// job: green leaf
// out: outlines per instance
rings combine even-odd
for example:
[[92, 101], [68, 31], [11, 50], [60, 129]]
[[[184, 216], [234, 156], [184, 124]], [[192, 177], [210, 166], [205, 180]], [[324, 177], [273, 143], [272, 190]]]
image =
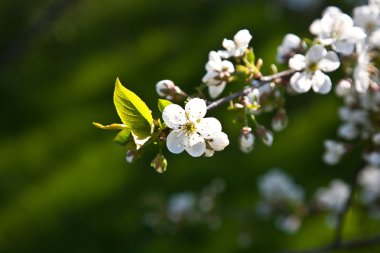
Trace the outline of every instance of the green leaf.
[[163, 113], [164, 108], [169, 105], [173, 103], [172, 102], [164, 99], [159, 99], [158, 102], [158, 107], [161, 113], [162, 111]]
[[152, 117], [151, 112], [147, 106], [136, 94], [131, 91], [127, 89], [120, 83], [119, 79], [117, 79], [115, 84], [114, 99], [114, 103], [118, 114], [122, 122], [126, 125], [130, 127], [133, 134], [140, 138], [144, 138], [151, 135], [151, 128], [153, 121]]
[[119, 130], [128, 129], [127, 125], [114, 123], [109, 125], [103, 125], [99, 123], [93, 122], [93, 125], [101, 129], [108, 130]]
[[252, 64], [253, 65], [254, 65], [255, 59], [255, 55], [252, 48], [251, 48], [248, 50], [247, 57], [248, 62]]
[[133, 143], [133, 136], [131, 134], [131, 129], [125, 129], [121, 131], [120, 131], [114, 139], [114, 143], [115, 142], [120, 145], [126, 145], [127, 143], [132, 141]]

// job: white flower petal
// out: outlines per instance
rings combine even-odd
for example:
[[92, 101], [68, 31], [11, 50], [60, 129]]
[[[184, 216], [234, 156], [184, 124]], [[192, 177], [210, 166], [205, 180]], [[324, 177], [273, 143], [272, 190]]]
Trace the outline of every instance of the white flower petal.
[[182, 130], [173, 130], [168, 135], [166, 144], [169, 151], [175, 154], [179, 154], [180, 153], [185, 149], [184, 142], [185, 132]]
[[325, 74], [322, 72], [318, 70], [314, 73], [312, 81], [313, 83], [313, 89], [314, 91], [319, 93], [324, 94], [328, 93], [331, 89], [332, 85], [330, 78]]
[[345, 55], [349, 55], [353, 53], [355, 46], [355, 44], [351, 42], [344, 40], [345, 41], [341, 40], [340, 41], [336, 41], [332, 44], [332, 48], [337, 52], [341, 53]]
[[331, 72], [335, 70], [340, 67], [340, 62], [338, 56], [335, 52], [329, 51], [326, 55], [318, 64], [319, 67], [322, 71], [327, 72]]
[[310, 89], [312, 85], [312, 77], [311, 73], [307, 72], [301, 72], [303, 73], [297, 72], [291, 77], [290, 82], [291, 87], [297, 92], [300, 93], [304, 93], [310, 90]]
[[205, 115], [207, 111], [207, 108], [205, 100], [197, 98], [193, 98], [186, 104], [185, 109], [188, 120], [189, 119], [194, 122], [195, 122], [199, 119], [202, 119]]
[[295, 70], [299, 71], [305, 68], [306, 66], [306, 60], [305, 56], [304, 56], [300, 54], [296, 54], [291, 58], [289, 60], [289, 67]]
[[[208, 71], [205, 75], [202, 80], [202, 82], [208, 84], [215, 85], [217, 84], [214, 84], [217, 81], [218, 84], [220, 81], [221, 80], [216, 80], [215, 77], [219, 76], [219, 73], [212, 70], [210, 71]], [[211, 84], [212, 82], [213, 84]]]
[[234, 66], [230, 61], [224, 60], [221, 64], [222, 69], [227, 69], [225, 70], [231, 73], [233, 73], [235, 71]]
[[222, 43], [222, 46], [229, 51], [231, 50], [235, 50], [235, 42], [231, 40], [225, 39], [224, 39]]
[[250, 41], [252, 38], [252, 36], [247, 29], [243, 29], [245, 30], [241, 30], [234, 36], [234, 40], [238, 47], [244, 47], [244, 48], [248, 47], [248, 45]]
[[189, 136], [185, 138], [185, 149], [190, 155], [194, 157], [198, 157], [204, 154], [206, 149], [206, 144], [204, 138], [203, 138], [196, 133], [192, 134], [189, 135]]
[[209, 93], [211, 98], [215, 98], [219, 96], [223, 91], [226, 85], [226, 82], [222, 82], [218, 85], [209, 85], [208, 87]]
[[315, 34], [313, 35], [318, 35], [320, 34], [322, 30], [321, 25], [321, 20], [319, 19], [313, 21], [309, 28], [310, 33]]
[[314, 63], [318, 62], [325, 56], [327, 52], [325, 48], [323, 46], [319, 45], [313, 45], [308, 51], [305, 56], [308, 62]]
[[186, 121], [185, 110], [181, 107], [179, 105], [173, 104], [169, 104], [171, 105], [166, 106], [162, 114], [163, 119], [166, 125], [170, 128], [174, 129], [178, 129], [180, 125], [182, 125], [186, 123]]
[[203, 138], [209, 139], [211, 138], [211, 134], [215, 132], [221, 132], [222, 128], [221, 123], [215, 118], [211, 117], [207, 117], [200, 120], [199, 124], [197, 124], [196, 129], [197, 127], [197, 132], [200, 133]]
[[211, 149], [207, 149], [206, 147], [204, 155], [207, 157], [212, 157], [214, 154], [214, 150]]
[[212, 134], [212, 141], [210, 141], [208, 142], [212, 149], [216, 151], [220, 151], [224, 149], [229, 143], [228, 137], [225, 133], [221, 132], [216, 132]]

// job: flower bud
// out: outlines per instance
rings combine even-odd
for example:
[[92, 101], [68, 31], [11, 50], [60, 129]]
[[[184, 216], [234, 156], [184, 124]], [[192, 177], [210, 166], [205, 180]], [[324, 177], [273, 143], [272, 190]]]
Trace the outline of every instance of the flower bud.
[[186, 93], [185, 93], [177, 86], [170, 80], [161, 80], [163, 81], [159, 81], [156, 85], [156, 91], [160, 97], [165, 97], [167, 100], [176, 101], [182, 100], [187, 97]]
[[175, 85], [173, 81], [169, 80], [160, 80], [156, 85], [156, 91], [160, 97], [167, 97], [165, 96], [170, 95], [171, 92], [176, 89], [177, 86]]
[[340, 81], [336, 87], [335, 92], [338, 97], [344, 97], [348, 96], [351, 92], [352, 88], [351, 90], [352, 85], [351, 82], [345, 79], [344, 79]]
[[126, 160], [128, 163], [132, 163], [135, 160], [137, 152], [136, 150], [128, 150], [126, 153]]
[[265, 126], [258, 125], [256, 131], [258, 136], [265, 145], [270, 146], [273, 144], [273, 133], [269, 130], [264, 127]]
[[255, 138], [250, 127], [243, 127], [239, 138], [239, 146], [241, 151], [245, 153], [248, 153], [252, 151], [253, 149], [254, 142]]
[[277, 132], [279, 132], [283, 130], [287, 127], [288, 123], [288, 117], [285, 109], [284, 108], [280, 108], [277, 112], [275, 116], [273, 117], [272, 122], [272, 129]]
[[166, 171], [167, 167], [167, 161], [165, 157], [160, 153], [158, 153], [151, 163], [151, 165], [158, 173], [162, 173]]

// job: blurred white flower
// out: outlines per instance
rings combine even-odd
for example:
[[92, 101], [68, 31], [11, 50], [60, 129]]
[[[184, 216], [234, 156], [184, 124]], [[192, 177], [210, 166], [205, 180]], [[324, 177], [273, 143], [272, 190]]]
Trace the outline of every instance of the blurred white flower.
[[299, 228], [301, 224], [301, 220], [296, 216], [292, 215], [285, 217], [280, 217], [276, 220], [276, 224], [279, 229], [289, 234], [293, 234], [298, 231]]
[[231, 74], [235, 71], [234, 67], [232, 63], [226, 60], [222, 60], [218, 53], [214, 51], [209, 53], [209, 60], [206, 66], [207, 73], [202, 80], [204, 83], [208, 85], [209, 93], [212, 98], [216, 98], [222, 93]]
[[331, 181], [328, 187], [326, 188], [319, 188], [316, 194], [316, 198], [319, 204], [324, 208], [334, 211], [338, 212], [342, 210], [344, 207], [348, 199], [350, 192], [350, 188], [346, 183], [339, 179], [334, 179], [336, 180]]
[[362, 201], [365, 203], [369, 203], [373, 202], [376, 198], [380, 197], [380, 167], [368, 166], [361, 171], [360, 172], [358, 178], [358, 184], [362, 186], [363, 188], [362, 196]]
[[223, 58], [238, 57], [240, 57], [244, 55], [245, 51], [248, 47], [249, 43], [252, 38], [252, 36], [249, 32], [248, 30], [244, 29], [236, 33], [233, 40], [224, 39], [222, 44], [223, 46], [226, 50], [222, 50], [218, 51], [219, 55]]
[[374, 144], [380, 145], [380, 133], [379, 132], [377, 133], [372, 136], [372, 140]]
[[330, 140], [326, 140], [324, 143], [325, 148], [325, 152], [323, 156], [323, 159], [326, 164], [330, 165], [334, 165], [338, 163], [343, 155], [345, 154], [346, 150], [344, 144], [340, 143]]
[[258, 179], [258, 187], [261, 194], [267, 201], [272, 202], [282, 201], [287, 202], [302, 203], [304, 196], [304, 192], [302, 188], [296, 185], [290, 177], [279, 169], [272, 169]]
[[167, 147], [170, 152], [177, 154], [185, 150], [193, 157], [198, 157], [204, 154], [206, 150], [206, 142], [215, 151], [222, 151], [229, 143], [227, 135], [221, 131], [222, 129], [220, 122], [216, 119], [211, 117], [205, 119], [204, 117], [207, 111], [207, 107], [205, 101], [198, 98], [193, 98], [185, 105], [185, 110], [181, 107], [179, 105], [173, 104], [168, 105], [164, 110], [162, 116], [167, 127], [172, 129], [167, 138]]
[[340, 125], [338, 129], [338, 136], [346, 140], [353, 140], [358, 137], [359, 133], [359, 131], [355, 124], [350, 123], [346, 123], [341, 125]]
[[190, 192], [184, 192], [182, 193], [178, 193], [174, 194], [169, 198], [166, 212], [167, 216], [168, 219], [173, 222], [178, 222], [184, 219], [190, 219], [193, 215], [194, 210], [196, 201], [196, 198], [194, 194]]
[[329, 92], [331, 88], [332, 84], [329, 76], [328, 76], [321, 71], [327, 72], [331, 72], [337, 69], [340, 65], [339, 59], [336, 53], [331, 51], [327, 52], [323, 46], [319, 45], [313, 45], [308, 51], [305, 56], [298, 54], [292, 57], [289, 61], [289, 65], [292, 69], [303, 72], [298, 72], [293, 75], [290, 80], [290, 85], [296, 92], [301, 93], [307, 92], [312, 87], [314, 91], [320, 93], [325, 94]]
[[295, 54], [295, 51], [301, 47], [301, 39], [297, 36], [293, 34], [286, 34], [284, 38], [283, 39], [282, 43], [277, 49], [277, 54], [276, 58], [278, 63], [285, 63], [291, 57]]
[[[364, 159], [371, 165], [376, 166], [380, 166], [380, 152], [379, 152], [374, 151], [364, 155]], [[380, 185], [379, 186], [380, 188]]]
[[378, 6], [370, 5], [364, 5], [366, 6], [361, 6], [354, 8], [353, 12], [354, 24], [361, 28], [368, 34], [372, 33], [375, 30], [380, 26], [380, 17], [379, 19], [380, 9], [376, 7]]
[[377, 30], [373, 32], [369, 39], [369, 44], [371, 47], [380, 48], [380, 29], [377, 29]]
[[370, 75], [368, 71], [370, 62], [370, 59], [366, 48], [362, 49], [359, 49], [358, 56], [357, 64], [354, 70], [354, 74], [353, 75], [354, 79], [355, 87], [358, 92], [362, 93], [366, 92], [369, 86], [370, 80]]
[[353, 21], [350, 16], [341, 12], [338, 8], [334, 7], [328, 7], [324, 13], [322, 18], [314, 21], [310, 27], [310, 32], [318, 37], [321, 43], [326, 46], [331, 45], [334, 51], [347, 55], [352, 54], [355, 48], [355, 44], [363, 40], [366, 36], [363, 30], [359, 27], [354, 26]]

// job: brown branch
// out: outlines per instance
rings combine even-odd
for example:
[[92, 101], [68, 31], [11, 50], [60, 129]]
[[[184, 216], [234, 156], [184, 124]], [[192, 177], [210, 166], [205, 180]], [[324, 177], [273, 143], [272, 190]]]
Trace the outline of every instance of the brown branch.
[[245, 95], [252, 91], [255, 88], [257, 88], [265, 84], [270, 83], [277, 80], [282, 80], [282, 79], [290, 76], [297, 71], [290, 69], [268, 76], [259, 77], [259, 78], [252, 81], [252, 85], [249, 86], [240, 91], [219, 99], [211, 103], [207, 106], [207, 109], [210, 110], [220, 106], [221, 105], [226, 103], [240, 96]]
[[290, 251], [283, 251], [280, 253], [324, 253], [329, 252], [335, 250], [352, 250], [367, 247], [377, 246], [380, 245], [380, 234], [370, 238], [357, 240], [348, 241], [337, 244], [334, 241], [333, 243], [323, 247], [313, 249]]

